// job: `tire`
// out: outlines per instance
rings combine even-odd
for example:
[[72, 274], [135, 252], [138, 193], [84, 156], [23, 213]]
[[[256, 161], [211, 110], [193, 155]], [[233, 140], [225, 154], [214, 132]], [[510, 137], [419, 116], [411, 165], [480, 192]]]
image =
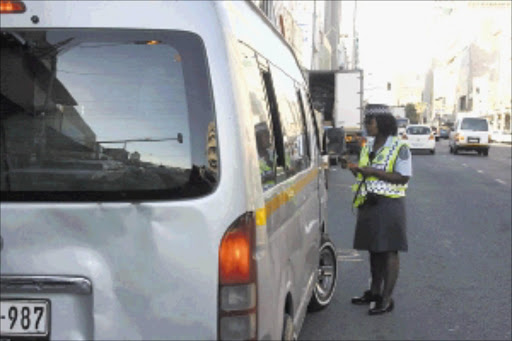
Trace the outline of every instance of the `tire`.
[[458, 154], [458, 150], [455, 146], [453, 149], [453, 154], [457, 155]]
[[283, 326], [282, 339], [284, 341], [291, 341], [295, 340], [295, 333], [294, 329], [293, 320], [291, 316], [287, 313], [285, 313], [284, 316]]
[[435, 154], [435, 149], [433, 149], [431, 150], [430, 151], [431, 154]]
[[337, 276], [337, 265], [336, 248], [330, 240], [328, 236], [325, 233], [322, 237], [320, 249], [320, 255], [319, 264], [317, 272], [317, 281], [314, 287], [311, 299], [308, 306], [308, 312], [314, 312], [322, 310], [328, 306], [333, 298], [336, 286]]
[[482, 152], [484, 156], [488, 156], [488, 150], [483, 150]]

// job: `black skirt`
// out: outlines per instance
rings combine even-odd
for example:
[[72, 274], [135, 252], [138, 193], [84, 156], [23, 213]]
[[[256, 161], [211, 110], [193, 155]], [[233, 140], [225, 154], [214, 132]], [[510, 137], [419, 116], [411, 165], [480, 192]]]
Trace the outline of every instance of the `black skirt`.
[[370, 206], [366, 205], [362, 207], [358, 208], [358, 212], [353, 247], [358, 250], [366, 250], [372, 252], [401, 251], [406, 253], [408, 246], [406, 232], [406, 223], [405, 198], [391, 198], [379, 196], [376, 204]]

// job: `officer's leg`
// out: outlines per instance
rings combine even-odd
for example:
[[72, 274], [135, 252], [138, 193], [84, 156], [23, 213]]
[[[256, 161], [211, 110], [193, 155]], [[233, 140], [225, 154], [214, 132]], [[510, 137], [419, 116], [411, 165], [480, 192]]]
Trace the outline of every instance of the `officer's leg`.
[[377, 295], [381, 295], [382, 286], [383, 278], [383, 272], [385, 264], [385, 258], [382, 257], [382, 253], [378, 253], [370, 252], [370, 259], [371, 273], [372, 277], [370, 291], [371, 289], [372, 294]]
[[397, 251], [393, 251], [389, 252], [382, 253], [385, 259], [385, 270], [383, 275], [384, 283], [382, 294], [384, 306], [389, 302], [395, 285], [398, 277], [399, 269], [399, 257]]

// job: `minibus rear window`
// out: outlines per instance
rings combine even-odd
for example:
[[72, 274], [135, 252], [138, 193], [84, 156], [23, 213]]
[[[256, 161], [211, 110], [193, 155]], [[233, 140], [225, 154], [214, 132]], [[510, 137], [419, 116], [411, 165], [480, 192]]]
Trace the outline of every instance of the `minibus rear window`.
[[465, 118], [462, 120], [461, 129], [463, 130], [484, 131], [488, 131], [488, 125], [486, 120], [485, 119], [473, 118]]
[[1, 70], [0, 124], [1, 166], [0, 186], [2, 201], [94, 201], [173, 200], [203, 196], [213, 191], [218, 181], [219, 170], [215, 119], [204, 45], [198, 36], [189, 32], [140, 30], [2, 30], [0, 34]]

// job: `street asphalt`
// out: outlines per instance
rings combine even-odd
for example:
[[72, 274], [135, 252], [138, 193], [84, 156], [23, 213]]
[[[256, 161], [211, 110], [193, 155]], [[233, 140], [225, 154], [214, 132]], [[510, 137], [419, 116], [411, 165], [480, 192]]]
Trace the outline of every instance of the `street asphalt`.
[[401, 269], [393, 296], [396, 305], [393, 311], [379, 316], [368, 316], [366, 307], [351, 305], [350, 298], [368, 289], [369, 275], [368, 252], [352, 250], [352, 243], [356, 217], [350, 206], [352, 198], [350, 186], [355, 180], [350, 172], [332, 167], [329, 176], [329, 197], [328, 218], [329, 232], [338, 250], [339, 272], [335, 296], [330, 306], [320, 312], [307, 314], [298, 340], [508, 340], [512, 338], [511, 330], [512, 256], [511, 252], [512, 150], [510, 145], [492, 144], [488, 158], [472, 152], [457, 155], [449, 154], [447, 140], [436, 142], [436, 154], [413, 151], [413, 174], [407, 194], [407, 211], [409, 252], [400, 254]]

